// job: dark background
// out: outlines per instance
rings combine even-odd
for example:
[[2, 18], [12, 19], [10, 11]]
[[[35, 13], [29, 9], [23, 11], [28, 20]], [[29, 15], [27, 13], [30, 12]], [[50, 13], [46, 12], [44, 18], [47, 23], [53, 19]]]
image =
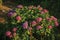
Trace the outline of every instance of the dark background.
[[[59, 19], [60, 17], [60, 0], [4, 0], [2, 1], [6, 3], [6, 5], [10, 4], [9, 5], [15, 6], [19, 4], [25, 5], [29, 6], [27, 5], [36, 5], [34, 6], [40, 5], [44, 8], [48, 9], [51, 15], [53, 15]], [[8, 2], [8, 3], [7, 4], [7, 2]]]

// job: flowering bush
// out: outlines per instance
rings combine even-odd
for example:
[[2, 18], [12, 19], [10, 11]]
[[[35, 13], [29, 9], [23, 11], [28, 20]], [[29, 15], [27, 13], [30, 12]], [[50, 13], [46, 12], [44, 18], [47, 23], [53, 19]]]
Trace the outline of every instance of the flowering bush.
[[[45, 39], [45, 37], [49, 37], [49, 36], [52, 36], [52, 38], [54, 38], [54, 30], [56, 28], [56, 26], [58, 26], [59, 24], [58, 21], [56, 17], [49, 15], [49, 11], [47, 9], [43, 9], [41, 6], [38, 6], [36, 7], [36, 6], [28, 6], [28, 7], [27, 6], [19, 5], [17, 6], [17, 8], [14, 9], [9, 11], [7, 15], [7, 19], [6, 20], [7, 20], [7, 23], [6, 24], [9, 24], [7, 25], [7, 29], [5, 33], [6, 37], [12, 38], [13, 40], [42, 40]], [[53, 36], [52, 35], [53, 35]], [[37, 38], [38, 37], [38, 38]], [[48, 40], [48, 39], [47, 40]]]

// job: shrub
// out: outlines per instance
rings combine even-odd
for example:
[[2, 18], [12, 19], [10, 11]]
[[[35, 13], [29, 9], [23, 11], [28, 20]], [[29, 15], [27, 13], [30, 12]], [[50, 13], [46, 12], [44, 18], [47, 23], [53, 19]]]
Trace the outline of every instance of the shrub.
[[[18, 7], [12, 10], [9, 11], [7, 15], [7, 19], [6, 19], [7, 20], [7, 23], [6, 24], [7, 24], [7, 29], [6, 29], [6, 33], [5, 33], [6, 35], [5, 36], [13, 39], [13, 40], [40, 40], [40, 39], [42, 40], [45, 39], [45, 38], [49, 40], [49, 37], [51, 37], [52, 40], [54, 38], [54, 30], [56, 28], [56, 26], [58, 26], [59, 24], [57, 18], [54, 17], [54, 16], [52, 16], [49, 14], [49, 11], [47, 9], [44, 9], [39, 5], [37, 7], [32, 5], [27, 7], [27, 6], [19, 5], [17, 6]], [[9, 30], [7, 31], [7, 30]], [[7, 35], [9, 35], [7, 36]], [[7, 34], [6, 33], [7, 33]], [[37, 38], [38, 37], [38, 38]], [[48, 38], [47, 38], [48, 37]]]

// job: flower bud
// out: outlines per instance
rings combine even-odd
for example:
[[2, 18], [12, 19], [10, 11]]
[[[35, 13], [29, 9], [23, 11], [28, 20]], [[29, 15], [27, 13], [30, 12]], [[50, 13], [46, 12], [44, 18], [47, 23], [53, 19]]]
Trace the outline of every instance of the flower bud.
[[36, 20], [38, 23], [42, 21], [42, 18], [40, 17], [39, 16]]
[[23, 29], [27, 29], [28, 27], [28, 22], [26, 20], [23, 24]]
[[51, 16], [52, 20], [57, 21], [57, 20], [58, 19], [53, 16]]
[[50, 26], [48, 26], [49, 29], [53, 29], [52, 28], [51, 24]]
[[32, 29], [32, 27], [28, 27], [28, 30], [31, 31]]
[[18, 29], [14, 27], [12, 30], [14, 32], [18, 31], [16, 30]]
[[19, 17], [18, 15], [16, 18], [17, 21], [20, 21], [21, 19], [20, 15]]
[[22, 5], [18, 5], [17, 8], [23, 8], [23, 6]]
[[37, 24], [36, 21], [32, 21], [31, 23], [33, 27], [34, 26]]
[[56, 20], [55, 22], [55, 26], [59, 26], [59, 24]]
[[42, 29], [42, 26], [38, 26], [36, 27], [37, 29], [38, 30]]
[[46, 13], [49, 11], [46, 9], [42, 10]]
[[10, 30], [9, 32], [8, 30], [6, 33], [6, 36], [10, 36], [11, 34]]

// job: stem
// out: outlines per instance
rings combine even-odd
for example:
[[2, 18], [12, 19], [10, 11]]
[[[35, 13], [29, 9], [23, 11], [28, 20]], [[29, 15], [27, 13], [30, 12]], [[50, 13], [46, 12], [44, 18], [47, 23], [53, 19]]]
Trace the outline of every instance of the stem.
[[48, 37], [48, 40], [52, 40], [50, 39], [50, 35], [46, 37]]
[[41, 36], [41, 40], [44, 40], [44, 37]]
[[54, 34], [52, 34], [52, 40], [55, 40]]
[[32, 40], [32, 32], [30, 30], [30, 40]]
[[52, 40], [55, 40], [54, 30], [52, 28], [52, 34], [51, 37], [52, 35]]
[[[30, 40], [32, 40], [32, 31], [30, 29]], [[30, 22], [30, 27], [32, 27], [32, 24]]]

